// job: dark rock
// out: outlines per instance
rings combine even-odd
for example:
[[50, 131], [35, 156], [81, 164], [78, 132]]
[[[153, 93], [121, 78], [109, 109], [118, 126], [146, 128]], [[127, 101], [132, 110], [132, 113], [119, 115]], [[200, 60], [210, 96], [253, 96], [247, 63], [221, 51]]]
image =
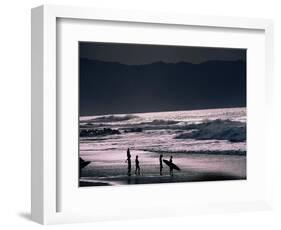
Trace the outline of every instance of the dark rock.
[[102, 129], [84, 129], [80, 130], [80, 137], [88, 137], [103, 136], [110, 135], [121, 134], [119, 130], [115, 130], [110, 128], [104, 128]]

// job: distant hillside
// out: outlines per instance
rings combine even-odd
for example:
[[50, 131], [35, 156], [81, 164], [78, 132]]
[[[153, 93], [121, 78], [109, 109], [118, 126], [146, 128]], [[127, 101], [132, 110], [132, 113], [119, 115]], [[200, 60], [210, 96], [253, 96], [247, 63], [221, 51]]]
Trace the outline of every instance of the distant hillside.
[[143, 65], [126, 65], [115, 62], [105, 62], [80, 58], [80, 115], [110, 114], [115, 113], [126, 113], [181, 110], [211, 108], [240, 107], [246, 106], [246, 63], [243, 61], [210, 61], [199, 64], [194, 64], [182, 62], [178, 63], [169, 63], [159, 62]]

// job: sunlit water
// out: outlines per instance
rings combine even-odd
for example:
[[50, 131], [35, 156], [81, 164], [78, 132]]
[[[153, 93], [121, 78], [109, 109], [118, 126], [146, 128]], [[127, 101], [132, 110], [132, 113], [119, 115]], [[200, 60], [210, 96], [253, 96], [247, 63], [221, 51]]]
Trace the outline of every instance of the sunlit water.
[[[223, 137], [224, 133], [228, 134], [232, 132], [232, 128], [223, 132], [218, 139], [208, 139], [199, 137], [193, 138], [183, 138], [177, 139], [178, 135], [187, 133], [196, 130], [196, 126], [192, 130], [185, 128], [192, 124], [197, 125], [214, 121], [213, 130], [206, 130], [209, 132], [214, 132], [221, 128], [226, 121], [237, 122], [238, 125], [246, 123], [246, 108], [230, 108], [226, 109], [220, 109], [147, 113], [94, 116], [80, 117], [80, 130], [109, 128], [120, 131], [120, 134], [85, 137], [80, 137], [80, 157], [93, 162], [81, 171], [81, 178], [86, 181], [106, 181], [111, 184], [148, 183], [207, 180], [226, 179], [242, 179], [246, 178], [246, 140], [233, 142]], [[181, 172], [175, 172], [175, 176], [171, 179], [169, 172], [168, 167], [164, 167], [164, 176], [159, 177], [159, 155], [163, 153], [164, 159], [169, 159], [170, 155], [173, 155], [173, 162], [181, 168]], [[132, 162], [132, 170], [134, 170], [134, 160], [136, 155], [139, 156], [141, 171], [141, 177], [134, 176], [128, 179], [127, 175], [126, 152], [127, 148], [131, 148]], [[124, 132], [133, 128], [141, 128], [141, 132]], [[215, 122], [219, 121], [218, 126]]]

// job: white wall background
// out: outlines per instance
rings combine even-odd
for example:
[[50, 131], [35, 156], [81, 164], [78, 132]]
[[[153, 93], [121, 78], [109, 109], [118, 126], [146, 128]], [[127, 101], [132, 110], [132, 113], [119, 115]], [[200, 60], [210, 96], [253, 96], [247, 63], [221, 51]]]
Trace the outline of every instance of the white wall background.
[[165, 0], [100, 0], [51, 0], [47, 1], [27, 0], [7, 0], [1, 2], [0, 15], [0, 59], [1, 80], [0, 87], [0, 99], [1, 103], [0, 122], [1, 147], [0, 154], [0, 176], [1, 180], [0, 199], [0, 229], [38, 229], [42, 226], [29, 221], [30, 202], [30, 83], [30, 9], [41, 4], [61, 4], [122, 9], [146, 10], [205, 15], [217, 15], [270, 18], [275, 20], [275, 87], [276, 101], [275, 105], [276, 140], [272, 142], [275, 153], [274, 164], [273, 166], [276, 173], [275, 184], [275, 210], [266, 212], [242, 213], [231, 214], [191, 216], [174, 218], [107, 222], [83, 224], [52, 226], [45, 227], [51, 229], [75, 229], [79, 228], [102, 229], [161, 229], [170, 229], [174, 228], [185, 229], [225, 229], [229, 230], [236, 229], [281, 229], [281, 179], [277, 176], [281, 175], [281, 160], [279, 148], [281, 124], [280, 126], [281, 109], [281, 65], [278, 64], [281, 59], [281, 18], [279, 1], [269, 0], [254, 1], [246, 0], [195, 0], [191, 1], [185, 0], [175, 0], [171, 1]]

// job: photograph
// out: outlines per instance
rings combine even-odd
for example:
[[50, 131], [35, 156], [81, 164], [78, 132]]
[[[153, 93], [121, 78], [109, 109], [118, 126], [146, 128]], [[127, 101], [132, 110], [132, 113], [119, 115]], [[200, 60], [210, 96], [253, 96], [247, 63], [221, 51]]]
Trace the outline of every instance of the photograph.
[[78, 45], [79, 53], [79, 87], [79, 119], [78, 123], [79, 153], [77, 157], [79, 166], [79, 187], [149, 184], [214, 181], [241, 180], [247, 179], [247, 79], [247, 49], [242, 49], [227, 47], [211, 47], [147, 44], [112, 43], [79, 41]]

